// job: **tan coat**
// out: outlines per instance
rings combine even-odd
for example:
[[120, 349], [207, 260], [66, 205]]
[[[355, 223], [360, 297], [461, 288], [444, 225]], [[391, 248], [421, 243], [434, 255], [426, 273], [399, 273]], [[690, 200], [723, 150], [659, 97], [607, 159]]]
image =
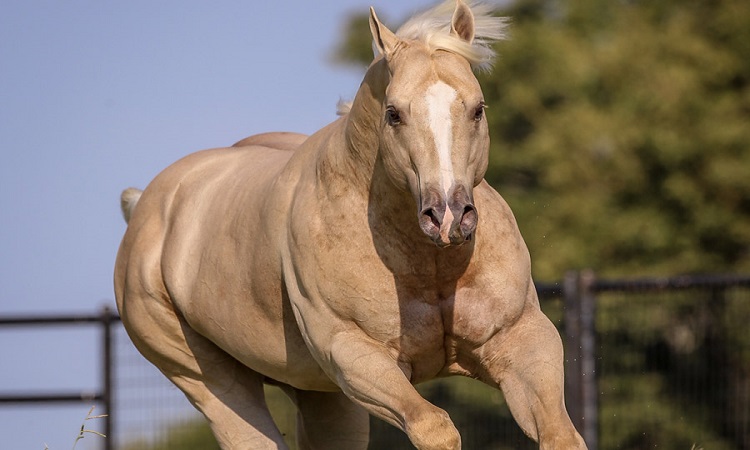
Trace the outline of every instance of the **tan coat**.
[[[183, 158], [157, 176], [140, 197], [131, 190], [124, 204], [132, 214], [118, 255], [115, 273], [116, 298], [125, 327], [139, 350], [169, 377], [207, 418], [224, 449], [285, 448], [263, 401], [262, 382], [280, 384], [300, 408], [300, 444], [302, 448], [341, 449], [367, 448], [369, 412], [404, 430], [418, 449], [459, 449], [460, 437], [445, 412], [425, 401], [412, 384], [447, 375], [466, 375], [502, 389], [517, 421], [544, 448], [585, 448], [563, 408], [562, 347], [556, 330], [540, 310], [530, 272], [530, 259], [509, 207], [483, 179], [489, 143], [481, 92], [466, 60], [455, 54], [396, 37], [372, 15], [371, 26], [382, 57], [369, 70], [349, 114], [309, 137], [286, 133], [259, 135], [241, 141], [233, 147], [202, 151]], [[452, 27], [457, 37], [470, 40], [471, 11], [459, 1]]]

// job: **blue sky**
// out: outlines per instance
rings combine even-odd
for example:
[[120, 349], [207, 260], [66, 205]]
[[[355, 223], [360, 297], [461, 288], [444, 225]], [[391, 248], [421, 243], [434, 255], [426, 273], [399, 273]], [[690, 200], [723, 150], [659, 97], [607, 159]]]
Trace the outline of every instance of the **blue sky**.
[[[397, 22], [431, 2], [420, 0], [410, 2], [351, 0], [347, 2], [153, 1], [131, 0], [126, 2], [9, 0], [0, 7], [0, 315], [27, 313], [94, 312], [106, 304], [113, 305], [112, 266], [125, 225], [119, 212], [119, 193], [127, 186], [144, 187], [159, 171], [185, 154], [205, 148], [227, 146], [248, 135], [266, 131], [283, 130], [311, 133], [334, 119], [337, 99], [353, 97], [363, 73], [329, 63], [346, 17], [352, 12], [365, 12], [372, 2], [385, 22]], [[96, 328], [0, 329], [0, 388], [1, 392], [97, 388], [98, 352]], [[70, 406], [0, 406], [0, 449], [70, 449], [89, 404]], [[97, 438], [79, 442], [77, 450], [99, 447]]]

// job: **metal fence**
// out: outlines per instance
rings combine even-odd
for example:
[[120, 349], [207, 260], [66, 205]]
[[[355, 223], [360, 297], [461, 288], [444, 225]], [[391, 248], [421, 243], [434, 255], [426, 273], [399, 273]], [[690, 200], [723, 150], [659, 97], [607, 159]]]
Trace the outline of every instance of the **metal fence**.
[[[628, 280], [598, 280], [592, 271], [569, 273], [563, 282], [561, 322], [566, 352], [566, 399], [571, 417], [592, 449], [695, 448], [726, 449], [750, 448], [750, 334], [747, 327], [750, 322], [750, 276], [690, 276]], [[554, 309], [554, 298], [547, 297], [548, 309]]]
[[[580, 351], [576, 356], [575, 343], [566, 338], [568, 358], [580, 356], [582, 371], [569, 370], [573, 380], [569, 387], [571, 409], [586, 418], [593, 417], [595, 423], [587, 424], [585, 419], [578, 421], [584, 434], [602, 449], [689, 448], [693, 446], [709, 449], [750, 449], [750, 280], [749, 276], [682, 277], [623, 281], [597, 280], [591, 272], [570, 276], [570, 283], [577, 283], [581, 312], [578, 317], [583, 329]], [[588, 334], [594, 342], [585, 342]]]
[[[543, 310], [559, 328], [566, 347], [566, 401], [571, 417], [591, 449], [679, 449], [702, 448], [715, 450], [750, 448], [750, 276], [673, 277], [630, 280], [600, 280], [591, 272], [571, 272], [559, 283], [537, 285]], [[99, 402], [109, 415], [103, 430], [110, 437], [104, 441], [104, 449], [147, 448], [164, 437], [168, 428], [200, 419], [179, 391], [135, 351], [113, 311], [106, 309], [97, 314], [48, 317], [0, 317], [1, 327], [23, 327], [67, 324], [73, 326], [86, 324], [101, 327], [101, 383], [93, 393], [67, 392], [0, 393], [0, 405], [48, 402]], [[491, 449], [537, 448], [516, 426], [500, 393], [473, 380], [453, 378], [423, 384], [418, 389], [431, 401], [449, 412], [459, 428], [466, 448]], [[373, 418], [371, 448], [410, 448], [404, 434]]]
[[[119, 317], [108, 308], [103, 308], [99, 314], [92, 314], [44, 316], [18, 316], [0, 317], [0, 327], [7, 328], [48, 327], [70, 326], [74, 327], [87, 326], [97, 326], [101, 327], [100, 384], [96, 389], [81, 391], [14, 392], [6, 392], [0, 393], [0, 406], [4, 405], [53, 403], [57, 404], [83, 402], [92, 403], [99, 403], [103, 406], [104, 414], [110, 413], [104, 420], [103, 433], [108, 436], [112, 435], [114, 430], [112, 416], [113, 382], [113, 371], [115, 367], [112, 351], [113, 347], [112, 340], [114, 324], [119, 324]], [[106, 441], [105, 450], [110, 450], [114, 448], [112, 441]]]
[[[56, 330], [67, 328], [95, 327], [100, 329], [98, 386], [78, 391], [68, 390], [14, 391], [5, 386], [0, 394], [0, 407], [11, 407], [15, 405], [66, 404], [97, 404], [97, 414], [106, 415], [96, 422], [103, 424], [100, 431], [108, 437], [101, 440], [103, 450], [148, 448], [155, 443], [163, 441], [170, 428], [202, 419], [200, 415], [190, 404], [181, 392], [174, 386], [136, 350], [126, 333], [117, 314], [110, 307], [104, 307], [100, 312], [92, 314], [42, 315], [7, 316], [0, 317], [0, 329], [18, 329], [41, 328]], [[62, 366], [57, 370], [67, 370]]]

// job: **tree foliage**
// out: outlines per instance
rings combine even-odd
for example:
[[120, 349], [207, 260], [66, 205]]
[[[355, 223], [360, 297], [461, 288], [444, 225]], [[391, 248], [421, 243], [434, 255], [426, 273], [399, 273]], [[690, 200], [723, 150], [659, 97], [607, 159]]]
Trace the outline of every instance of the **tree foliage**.
[[128, 442], [123, 448], [127, 450], [221, 450], [212, 433], [208, 424], [205, 420], [199, 418], [177, 425], [171, 426], [167, 431], [166, 436], [156, 443], [152, 444], [139, 440]]

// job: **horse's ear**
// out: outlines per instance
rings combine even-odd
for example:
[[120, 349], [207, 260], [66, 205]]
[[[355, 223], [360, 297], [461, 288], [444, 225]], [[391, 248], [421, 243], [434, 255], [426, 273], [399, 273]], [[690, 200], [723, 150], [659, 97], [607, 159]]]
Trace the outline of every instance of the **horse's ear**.
[[370, 15], [369, 22], [374, 44], [379, 53], [387, 57], [391, 55], [396, 46], [398, 39], [395, 34], [382, 24], [379, 20], [374, 10], [374, 8], [370, 7]]
[[469, 43], [472, 43], [475, 33], [474, 15], [473, 14], [470, 7], [462, 0], [457, 0], [456, 8], [452, 17], [451, 30], [451, 34], [460, 38]]

